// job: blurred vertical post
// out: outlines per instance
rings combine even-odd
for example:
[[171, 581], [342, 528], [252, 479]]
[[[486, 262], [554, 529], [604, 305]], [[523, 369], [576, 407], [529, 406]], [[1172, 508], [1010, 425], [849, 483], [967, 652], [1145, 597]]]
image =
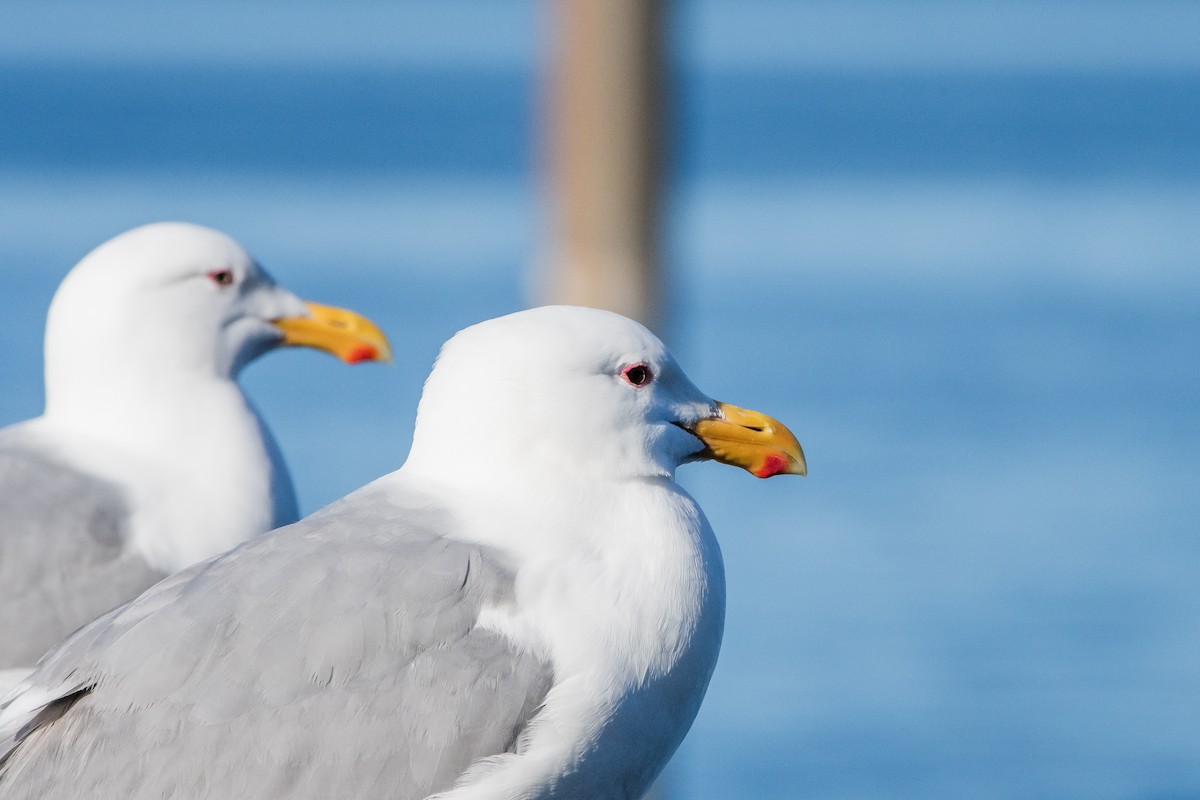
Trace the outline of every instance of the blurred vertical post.
[[[543, 140], [548, 146], [549, 240], [538, 293], [540, 301], [591, 306], [617, 311], [660, 331], [665, 311], [660, 286], [660, 212], [663, 171], [662, 122], [664, 105], [662, 0], [543, 0], [549, 16], [553, 50]], [[662, 800], [668, 794], [661, 779], [647, 798]]]
[[543, 140], [548, 147], [549, 239], [539, 292], [541, 301], [594, 306], [617, 311], [655, 328], [662, 322], [659, 253], [663, 88], [662, 4], [660, 0], [544, 0], [549, 16], [553, 50]]

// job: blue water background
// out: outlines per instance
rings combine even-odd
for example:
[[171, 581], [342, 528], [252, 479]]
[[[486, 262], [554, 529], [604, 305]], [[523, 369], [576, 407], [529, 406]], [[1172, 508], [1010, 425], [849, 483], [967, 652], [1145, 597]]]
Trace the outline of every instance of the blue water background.
[[[721, 535], [730, 579], [726, 644], [704, 708], [667, 778], [671, 798], [1061, 798], [1171, 800], [1200, 797], [1200, 100], [1200, 10], [1188, 3], [806, 3], [689, 1], [673, 6], [667, 251], [672, 312], [663, 333], [695, 381], [718, 398], [769, 411], [792, 425], [810, 454], [811, 478], [762, 482], [710, 464], [681, 471]], [[6, 334], [0, 347], [0, 425], [39, 413], [42, 318], [57, 281], [84, 252], [116, 232], [153, 219], [185, 218], [229, 230], [285, 284], [307, 298], [354, 307], [381, 322], [397, 347], [396, 366], [347, 368], [314, 352], [278, 352], [249, 367], [243, 381], [283, 445], [305, 509], [310, 511], [402, 463], [421, 382], [441, 341], [466, 324], [528, 305], [543, 252], [537, 141], [545, 22], [534, 2], [119, 3], [5, 3], [0, 39], [0, 299]]]

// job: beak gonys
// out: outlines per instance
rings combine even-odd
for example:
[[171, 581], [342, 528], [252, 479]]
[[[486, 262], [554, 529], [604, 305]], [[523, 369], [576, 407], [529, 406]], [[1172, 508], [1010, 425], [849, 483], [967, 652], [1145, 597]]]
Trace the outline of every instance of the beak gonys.
[[326, 351], [351, 364], [367, 361], [391, 361], [391, 348], [384, 334], [375, 323], [365, 317], [346, 309], [306, 302], [310, 315], [284, 318], [273, 320], [273, 324], [284, 333], [284, 345], [311, 347]]
[[690, 428], [691, 432], [703, 441], [707, 448], [700, 456], [742, 468], [761, 478], [782, 474], [806, 475], [807, 469], [803, 451], [795, 436], [783, 424], [772, 418], [758, 412], [722, 403], [716, 403], [721, 415], [701, 420]]

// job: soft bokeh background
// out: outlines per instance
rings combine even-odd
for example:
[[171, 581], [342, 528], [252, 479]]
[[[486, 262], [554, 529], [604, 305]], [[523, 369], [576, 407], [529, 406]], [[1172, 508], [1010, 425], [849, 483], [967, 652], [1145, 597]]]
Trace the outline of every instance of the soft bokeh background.
[[[674, 89], [668, 247], [673, 310], [665, 335], [697, 383], [717, 397], [770, 411], [794, 426], [810, 455], [811, 478], [762, 482], [708, 464], [680, 475], [708, 511], [725, 547], [730, 593], [726, 645], [705, 706], [668, 776], [671, 798], [1061, 798], [1171, 800], [1200, 797], [1200, 38], [1200, 4], [1188, 2], [679, 0], [669, 15]], [[0, 10], [0, 425], [40, 412], [42, 316], [60, 276], [93, 245], [136, 224], [175, 217], [217, 226], [239, 238], [282, 282], [308, 298], [351, 306], [379, 320], [398, 346], [395, 367], [348, 369], [316, 353], [279, 352], [250, 367], [243, 380], [288, 454], [305, 511], [314, 509], [402, 462], [421, 381], [441, 341], [462, 326], [527, 304], [529, 271], [542, 251], [536, 126], [546, 10], [531, 0], [175, 2], [6, 0]]]

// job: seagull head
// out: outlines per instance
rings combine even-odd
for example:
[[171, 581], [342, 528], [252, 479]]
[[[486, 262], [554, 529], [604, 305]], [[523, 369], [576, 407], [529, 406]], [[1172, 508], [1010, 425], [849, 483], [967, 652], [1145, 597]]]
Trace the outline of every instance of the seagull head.
[[61, 284], [50, 306], [46, 336], [47, 398], [49, 406], [60, 384], [91, 391], [105, 381], [178, 374], [233, 378], [249, 361], [278, 346], [295, 345], [323, 349], [347, 361], [386, 360], [391, 356], [385, 336], [372, 322], [352, 312], [305, 302], [276, 284], [238, 243], [219, 231], [188, 223], [162, 222], [135, 228], [100, 245], [75, 266]]
[[409, 464], [421, 469], [429, 466], [445, 475], [481, 469], [493, 475], [511, 470], [615, 478], [673, 477], [676, 467], [685, 462], [709, 459], [743, 468], [760, 477], [782, 474], [805, 474], [805, 460], [799, 443], [787, 428], [767, 415], [712, 400], [692, 383], [660, 340], [642, 325], [612, 312], [576, 307], [552, 306], [529, 310], [481, 323], [458, 333], [443, 348], [422, 396]]

